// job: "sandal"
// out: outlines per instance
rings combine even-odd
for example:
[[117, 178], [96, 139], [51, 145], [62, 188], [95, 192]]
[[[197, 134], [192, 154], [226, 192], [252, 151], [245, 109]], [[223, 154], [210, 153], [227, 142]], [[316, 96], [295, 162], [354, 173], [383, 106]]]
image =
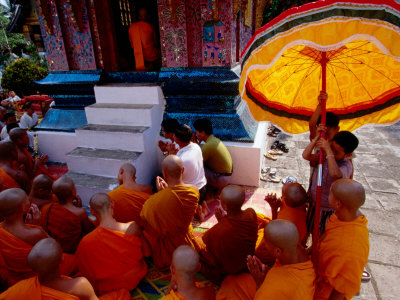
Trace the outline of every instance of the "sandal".
[[282, 182], [283, 184], [288, 183], [296, 183], [298, 182], [296, 178], [292, 176], [288, 176], [284, 178], [283, 177]]
[[276, 157], [272, 155], [268, 152], [264, 154], [265, 157], [272, 160], [276, 161], [278, 159]]
[[286, 146], [285, 144], [281, 143], [279, 143], [278, 148], [279, 149], [284, 152], [287, 153], [289, 152], [289, 150]]
[[284, 152], [278, 149], [272, 149], [268, 151], [268, 154], [273, 155], [282, 155], [283, 153]]
[[281, 178], [276, 176], [277, 175], [271, 175], [271, 173], [268, 177], [268, 180], [266, 180], [274, 183], [279, 183], [281, 180]]

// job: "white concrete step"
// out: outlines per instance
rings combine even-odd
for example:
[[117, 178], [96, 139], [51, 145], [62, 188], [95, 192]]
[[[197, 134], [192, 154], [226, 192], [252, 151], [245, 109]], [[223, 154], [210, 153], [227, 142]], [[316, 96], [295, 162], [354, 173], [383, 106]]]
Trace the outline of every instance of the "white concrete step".
[[78, 147], [66, 154], [67, 165], [70, 171], [76, 173], [83, 173], [93, 175], [108, 177], [116, 177], [120, 168], [123, 163], [128, 162], [134, 164], [135, 160], [140, 156], [141, 152], [118, 150], [112, 150]]
[[114, 84], [110, 85], [95, 86], [94, 88], [96, 100], [96, 103], [111, 103], [134, 104], [159, 104], [160, 100], [163, 96], [160, 86], [156, 85], [148, 84], [149, 85], [141, 84]]
[[104, 103], [98, 103], [85, 107], [86, 116], [88, 124], [112, 125], [133, 126], [145, 126], [150, 127], [152, 124], [152, 109], [154, 105], [144, 104], [126, 104]]
[[144, 138], [143, 133], [149, 128], [142, 126], [129, 126], [107, 125], [88, 124], [76, 130], [77, 145], [81, 147], [106, 149], [115, 150], [137, 151], [144, 152]]

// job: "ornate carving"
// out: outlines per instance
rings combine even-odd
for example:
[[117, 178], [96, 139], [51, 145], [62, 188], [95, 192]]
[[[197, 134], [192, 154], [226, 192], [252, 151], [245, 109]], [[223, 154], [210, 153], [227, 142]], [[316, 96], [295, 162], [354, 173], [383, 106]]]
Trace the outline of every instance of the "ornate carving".
[[42, 12], [45, 25], [48, 30], [49, 35], [53, 35], [53, 25], [52, 6], [52, 1], [44, 0], [39, 0], [40, 4], [41, 12]]

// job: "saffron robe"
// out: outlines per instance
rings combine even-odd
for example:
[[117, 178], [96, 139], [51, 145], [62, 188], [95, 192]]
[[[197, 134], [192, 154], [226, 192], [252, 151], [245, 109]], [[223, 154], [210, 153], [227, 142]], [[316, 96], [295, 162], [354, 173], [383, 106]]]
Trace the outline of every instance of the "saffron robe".
[[312, 300], [315, 289], [314, 283], [316, 276], [311, 260], [306, 262], [287, 265], [281, 265], [277, 262], [268, 272], [260, 288], [256, 292], [256, 285], [254, 280], [250, 274], [242, 274], [238, 276], [228, 276], [222, 284], [216, 298], [218, 300], [248, 300], [252, 299], [257, 300], [273, 299], [288, 300]]
[[144, 204], [141, 213], [141, 217], [144, 229], [144, 234], [152, 248], [154, 264], [157, 268], [170, 267], [173, 252], [178, 246], [186, 244], [191, 246], [198, 250], [200, 249], [194, 237], [191, 223], [198, 205], [199, 195], [199, 191], [192, 187], [181, 185], [166, 188], [152, 195]]
[[140, 212], [145, 202], [151, 195], [144, 192], [134, 190], [120, 185], [119, 187], [108, 193], [108, 195], [114, 204], [113, 208], [114, 214], [114, 218], [119, 222], [126, 223], [132, 221], [139, 221], [140, 217]]
[[171, 290], [170, 293], [162, 298], [160, 299], [165, 300], [187, 300], [186, 298], [177, 292], [178, 291]]
[[317, 299], [329, 299], [333, 289], [346, 295], [346, 299], [350, 299], [359, 292], [363, 270], [368, 260], [369, 250], [369, 233], [367, 227], [367, 220], [365, 216], [361, 216], [350, 222], [340, 221], [334, 213], [327, 222], [325, 233], [322, 240], [319, 245], [319, 250], [317, 290]]
[[92, 284], [95, 290], [102, 294], [114, 290], [124, 288], [132, 291], [136, 286], [147, 273], [147, 266], [143, 258], [142, 243], [139, 237], [112, 230], [102, 227], [97, 227], [96, 229], [84, 237], [79, 245], [76, 254], [80, 271]]
[[[28, 279], [22, 280], [16, 284], [11, 287], [0, 295], [0, 300], [20, 300], [24, 299], [37, 300], [79, 300], [78, 297], [70, 294], [41, 285], [37, 276]], [[98, 299], [102, 300], [130, 300], [131, 298], [129, 291], [125, 289], [126, 290], [120, 290], [103, 296]]]
[[200, 252], [201, 258], [201, 271], [206, 277], [215, 282], [220, 282], [229, 274], [237, 274], [247, 271], [247, 255], [254, 255], [255, 247], [257, 239], [258, 227], [256, 213], [252, 210], [245, 210], [246, 217], [241, 219], [233, 219], [225, 217], [204, 234], [203, 239], [206, 248]]
[[[44, 165], [39, 165], [36, 174], [33, 176], [35, 177], [38, 175], [43, 174], [49, 176], [51, 179], [56, 180], [57, 178], [50, 174], [46, 167], [42, 166]], [[23, 151], [25, 155], [26, 155], [29, 160], [30, 168], [34, 168], [33, 167], [35, 163], [35, 157], [34, 159], [26, 148], [23, 148]]]
[[[29, 253], [33, 247], [33, 246], [18, 238], [3, 228], [0, 222], [0, 255], [1, 257], [0, 262], [1, 276], [11, 285], [21, 280], [34, 276], [35, 274], [28, 264], [27, 259]], [[60, 270], [62, 274], [69, 275], [76, 269], [76, 263], [74, 255], [63, 254], [64, 259], [60, 266]], [[38, 226], [27, 224], [25, 225], [38, 228]]]
[[0, 187], [0, 191], [2, 191], [11, 188], [20, 188], [20, 185], [9, 175], [1, 168], [0, 169], [0, 180], [1, 182]]
[[288, 220], [295, 224], [297, 228], [299, 235], [299, 242], [303, 241], [307, 233], [307, 229], [306, 222], [307, 214], [304, 208], [304, 206], [292, 208], [293, 207], [288, 206], [283, 202], [278, 213], [277, 218], [278, 219], [283, 219]]
[[69, 253], [74, 253], [76, 249], [84, 234], [82, 222], [80, 218], [70, 211], [57, 203], [54, 202], [43, 205], [41, 209], [41, 224], [44, 230], [59, 243], [64, 252]]

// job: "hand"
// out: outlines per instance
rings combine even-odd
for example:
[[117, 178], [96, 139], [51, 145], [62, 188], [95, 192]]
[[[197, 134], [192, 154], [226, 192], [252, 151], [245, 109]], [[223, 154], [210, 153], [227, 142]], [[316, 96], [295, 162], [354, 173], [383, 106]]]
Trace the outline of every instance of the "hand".
[[261, 262], [256, 256], [250, 256], [250, 254], [247, 258], [247, 265], [248, 269], [256, 283], [257, 290], [260, 287], [263, 282], [268, 271], [268, 267]]
[[160, 191], [168, 187], [168, 185], [166, 181], [162, 178], [159, 176], [157, 176], [156, 179], [156, 187], [158, 191]]
[[320, 123], [317, 127], [316, 133], [316, 137], [318, 137], [319, 139], [321, 132], [326, 132], [327, 128], [326, 126]]
[[25, 223], [29, 224], [40, 225], [40, 223], [41, 213], [37, 205], [32, 203], [26, 216]]
[[167, 150], [170, 155], [175, 155], [178, 151], [178, 149], [176, 149], [176, 145], [173, 143], [167, 143], [167, 147], [166, 145]]
[[328, 152], [332, 152], [332, 150], [331, 150], [329, 142], [325, 139], [324, 138], [320, 138], [316, 143], [316, 146], [324, 150], [325, 153], [328, 154]]
[[267, 194], [264, 200], [270, 205], [271, 209], [272, 210], [277, 211], [280, 206], [281, 206], [282, 202], [283, 201], [279, 198], [277, 198], [276, 194]]
[[73, 205], [77, 207], [82, 207], [82, 200], [80, 196], [79, 195], [75, 195], [75, 198], [72, 202]]
[[326, 92], [322, 91], [320, 91], [320, 93], [318, 97], [318, 102], [320, 103], [324, 100], [326, 101], [328, 98], [328, 94]]
[[222, 220], [227, 214], [225, 210], [219, 206], [218, 205], [215, 209], [215, 215], [218, 222]]
[[36, 162], [38, 165], [42, 165], [46, 164], [47, 161], [49, 157], [46, 153], [46, 155], [43, 155], [38, 158], [36, 158]]
[[167, 150], [167, 143], [161, 140], [159, 140], [158, 145], [160, 149], [162, 152], [166, 152]]

